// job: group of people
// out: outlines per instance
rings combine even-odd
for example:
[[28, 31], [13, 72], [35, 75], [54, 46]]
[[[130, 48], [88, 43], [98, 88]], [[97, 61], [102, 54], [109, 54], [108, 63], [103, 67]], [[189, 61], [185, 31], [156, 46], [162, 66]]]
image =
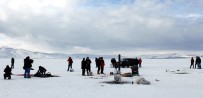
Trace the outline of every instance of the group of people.
[[194, 60], [193, 56], [191, 59], [191, 63], [190, 68], [196, 68], [194, 69], [198, 68], [196, 69], [201, 69], [201, 58], [198, 56], [196, 56], [196, 60]]
[[[103, 72], [104, 70], [105, 62], [103, 58], [104, 57], [98, 57], [100, 58], [95, 58], [96, 67], [98, 68], [97, 73], [98, 74], [105, 74]], [[100, 72], [100, 70], [101, 70], [101, 71]]]
[[[34, 70], [32, 68], [32, 64], [34, 61], [32, 58], [31, 60], [29, 56], [27, 56], [24, 60], [24, 64], [23, 69], [25, 70], [24, 74], [24, 78], [30, 78], [30, 70]], [[83, 58], [83, 60], [81, 62], [82, 75], [85, 76], [85, 72], [87, 72], [87, 76], [91, 71], [91, 63], [92, 63], [89, 57], [85, 58], [87, 59]], [[98, 57], [100, 58], [95, 58], [96, 69], [97, 68], [98, 68], [97, 73], [98, 74], [104, 74], [104, 70], [105, 62], [103, 58], [104, 57]], [[8, 76], [8, 79], [11, 79], [12, 69], [14, 69], [15, 58], [11, 58], [11, 66], [10, 68], [8, 64], [4, 70], [5, 74], [4, 73], [4, 78], [5, 80]], [[194, 68], [201, 69], [201, 58], [198, 56], [197, 56], [195, 61], [193, 57], [191, 59], [191, 63], [190, 68]], [[71, 57], [69, 57], [67, 61], [68, 63], [68, 67], [67, 71], [71, 71], [72, 67], [73, 61]], [[42, 75], [46, 73], [46, 69], [44, 67], [40, 66], [39, 65], [39, 69], [37, 73], [41, 73]], [[118, 68], [117, 63], [115, 58], [112, 58], [111, 61], [112, 65], [116, 68]], [[141, 58], [137, 59], [136, 57], [136, 62], [133, 62], [140, 67], [141, 67], [142, 60]]]
[[140, 57], [139, 59], [137, 58], [136, 57], [134, 62], [136, 67], [137, 65], [140, 69], [141, 68], [142, 60]]
[[89, 57], [85, 58], [87, 59], [83, 58], [83, 60], [81, 62], [82, 75], [84, 76], [85, 74], [85, 70], [87, 72], [87, 76], [91, 71], [91, 63], [92, 63]]
[[[92, 62], [89, 57], [85, 57], [87, 58], [83, 58], [81, 62], [82, 75], [85, 76], [85, 73], [87, 73], [87, 75], [90, 75], [91, 72], [92, 74], [91, 69], [91, 64]], [[98, 68], [97, 73], [98, 74], [104, 74], [104, 70], [105, 62], [103, 58], [104, 57], [98, 57], [100, 58], [95, 58], [96, 69], [97, 68]], [[68, 68], [67, 71], [71, 70], [72, 68], [73, 61], [71, 57], [70, 56], [67, 60], [68, 64]]]
[[[23, 65], [24, 73], [24, 78], [31, 78], [30, 74], [30, 70], [35, 70], [32, 68], [32, 64], [34, 61], [32, 58], [31, 60], [29, 56], [27, 56], [24, 60], [24, 67]], [[8, 66], [10, 65], [6, 65], [6, 68], [4, 70], [5, 74], [4, 72], [4, 79], [9, 78], [7, 79], [11, 79], [12, 71], [13, 68], [14, 70], [14, 65], [15, 59], [13, 58], [11, 58], [11, 67]], [[38, 69], [37, 74], [42, 74], [40, 75], [44, 76], [46, 72], [46, 69], [44, 67], [40, 66], [39, 67], [39, 71]]]

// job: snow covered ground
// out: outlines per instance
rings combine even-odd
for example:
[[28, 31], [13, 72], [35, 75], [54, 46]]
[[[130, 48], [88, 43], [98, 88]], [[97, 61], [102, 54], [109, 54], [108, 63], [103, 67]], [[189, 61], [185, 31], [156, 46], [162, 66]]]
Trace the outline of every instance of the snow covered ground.
[[[67, 64], [66, 59], [34, 59], [33, 67], [35, 70], [30, 71], [33, 75], [37, 70], [39, 66], [44, 66], [48, 71], [55, 75], [59, 75], [61, 77], [45, 78], [41, 78], [33, 77], [30, 79], [26, 79], [21, 76], [17, 76], [13, 75], [11, 80], [3, 80], [3, 71], [6, 65], [9, 64], [10, 66], [10, 59], [0, 59], [0, 73], [2, 77], [0, 77], [0, 98], [203, 98], [203, 69], [189, 69], [190, 59], [143, 59], [142, 69], [140, 67], [140, 75], [151, 82], [151, 85], [141, 85], [129, 83], [127, 84], [108, 84], [102, 83], [108, 81], [113, 81], [113, 76], [109, 76], [109, 73], [114, 71], [114, 69], [110, 67], [110, 60], [105, 60], [106, 65], [104, 71], [107, 75], [82, 76], [80, 66], [81, 59], [74, 59], [73, 68], [76, 72], [67, 72]], [[24, 73], [23, 66], [23, 59], [16, 59], [15, 68], [12, 72], [14, 74], [20, 74]], [[136, 76], [132, 77], [123, 77], [122, 80], [131, 82], [136, 80], [139, 77]], [[95, 66], [94, 60], [92, 58], [92, 69], [94, 75], [97, 70]], [[122, 73], [131, 72], [130, 68], [121, 69]], [[188, 74], [176, 74], [180, 72], [184, 72]]]

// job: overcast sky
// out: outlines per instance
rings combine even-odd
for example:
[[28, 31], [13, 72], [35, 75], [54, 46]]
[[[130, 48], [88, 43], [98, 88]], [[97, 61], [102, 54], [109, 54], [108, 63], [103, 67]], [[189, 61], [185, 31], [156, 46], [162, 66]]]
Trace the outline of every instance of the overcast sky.
[[126, 54], [133, 54], [151, 52], [190, 51], [203, 51], [203, 0], [0, 0], [0, 47], [5, 46], [30, 50], [35, 51], [50, 52], [73, 53], [110, 54], [124, 53]]

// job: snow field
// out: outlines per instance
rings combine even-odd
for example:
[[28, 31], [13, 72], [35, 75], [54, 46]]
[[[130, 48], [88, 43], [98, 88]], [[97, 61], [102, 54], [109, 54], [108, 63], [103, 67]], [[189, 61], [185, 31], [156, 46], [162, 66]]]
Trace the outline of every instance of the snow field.
[[[140, 67], [140, 75], [151, 82], [151, 85], [146, 85], [130, 84], [106, 84], [101, 82], [109, 81], [113, 81], [113, 76], [109, 76], [109, 72], [114, 72], [114, 69], [110, 67], [110, 60], [108, 59], [105, 60], [106, 65], [104, 71], [107, 75], [82, 76], [81, 68], [80, 64], [82, 59], [73, 59], [73, 66], [74, 72], [67, 72], [68, 65], [66, 59], [34, 59], [33, 68], [36, 69], [31, 71], [32, 75], [38, 70], [38, 66], [43, 66], [50, 72], [55, 75], [59, 75], [60, 77], [45, 78], [41, 78], [33, 77], [30, 79], [26, 79], [21, 76], [12, 75], [12, 80], [3, 80], [3, 70], [8, 63], [10, 66], [10, 59], [0, 59], [0, 74], [2, 74], [2, 77], [0, 77], [0, 98], [203, 98], [203, 69], [189, 69], [190, 59], [143, 59], [142, 69]], [[23, 59], [15, 59], [15, 69], [11, 72], [14, 74], [23, 74], [24, 70], [22, 69], [23, 65]], [[123, 77], [122, 80], [132, 82], [130, 81], [135, 81], [139, 77], [135, 76], [133, 77]], [[90, 59], [92, 60], [92, 69], [94, 75], [97, 71], [94, 59]], [[131, 72], [130, 68], [121, 68], [122, 73]], [[177, 74], [175, 73], [180, 72], [176, 70], [184, 71], [188, 74]], [[168, 72], [165, 71], [168, 70]]]

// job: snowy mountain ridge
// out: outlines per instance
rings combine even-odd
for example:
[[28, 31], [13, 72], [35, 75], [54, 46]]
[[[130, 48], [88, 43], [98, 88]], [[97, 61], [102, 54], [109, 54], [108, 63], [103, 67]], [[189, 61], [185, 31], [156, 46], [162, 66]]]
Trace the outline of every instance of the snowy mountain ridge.
[[[35, 52], [31, 51], [22, 49], [16, 49], [8, 47], [4, 47], [0, 48], [0, 58], [13, 58], [11, 57], [17, 58], [21, 58], [21, 59], [26, 57], [27, 56], [31, 56], [29, 57], [41, 59], [43, 58], [46, 59], [63, 59], [69, 57], [69, 56], [74, 58], [78, 58], [91, 57], [89, 58], [101, 57], [101, 56], [105, 58], [116, 58], [119, 56], [115, 55], [103, 55], [87, 54], [73, 54], [57, 53], [51, 53]], [[134, 57], [149, 59], [170, 59], [187, 58], [194, 57], [197, 55], [195, 54], [182, 54], [173, 53], [169, 54], [153, 54], [141, 55], [137, 55]], [[128, 56], [122, 56], [122, 58], [123, 58]], [[203, 55], [199, 55], [202, 57], [203, 57]]]
[[41, 58], [46, 59], [64, 59], [64, 58], [66, 59], [67, 57], [78, 58], [91, 57], [89, 58], [101, 57], [101, 56], [105, 58], [111, 58], [116, 56], [112, 55], [102, 55], [86, 54], [73, 54], [57, 53], [51, 53], [35, 52], [31, 51], [22, 49], [16, 49], [8, 47], [3, 47], [1, 48], [0, 49], [0, 58], [13, 58], [11, 57], [17, 58], [21, 58], [21, 59], [26, 57], [29, 56], [32, 58], [43, 59]]

